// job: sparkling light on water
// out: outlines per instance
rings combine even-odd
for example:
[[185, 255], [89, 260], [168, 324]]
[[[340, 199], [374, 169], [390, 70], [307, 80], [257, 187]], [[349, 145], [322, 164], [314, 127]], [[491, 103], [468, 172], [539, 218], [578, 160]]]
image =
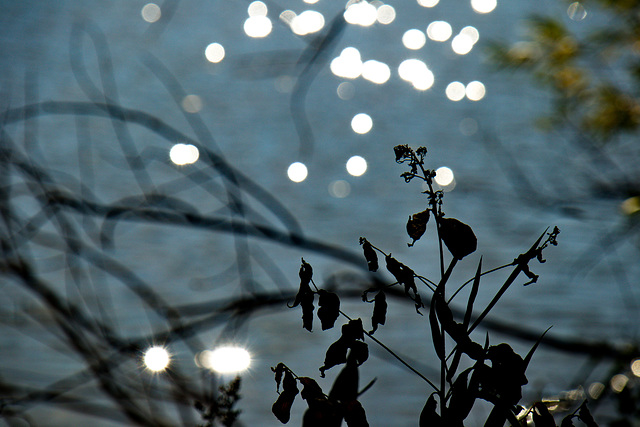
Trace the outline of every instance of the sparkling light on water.
[[198, 160], [199, 156], [199, 152], [198, 148], [190, 144], [178, 143], [171, 147], [169, 154], [170, 159], [174, 164], [178, 165], [182, 165], [193, 164]]
[[365, 26], [371, 26], [377, 21], [378, 13], [376, 7], [366, 1], [351, 3], [344, 12], [344, 19], [350, 24]]
[[264, 16], [257, 15], [255, 16], [251, 16], [246, 20], [245, 20], [243, 29], [248, 36], [254, 38], [262, 38], [267, 36], [271, 33], [272, 29], [272, 25], [271, 21], [268, 17]]
[[348, 47], [343, 49], [340, 55], [331, 61], [330, 68], [333, 74], [339, 77], [353, 79], [357, 78], [361, 75], [363, 66], [360, 53], [355, 47]]
[[456, 54], [461, 55], [465, 55], [471, 51], [474, 45], [472, 38], [465, 34], [460, 33], [453, 38], [451, 44], [452, 49]]
[[353, 131], [359, 134], [365, 134], [369, 132], [372, 128], [373, 122], [371, 118], [368, 114], [364, 113], [360, 113], [355, 115], [352, 119], [351, 124]]
[[337, 89], [337, 93], [340, 99], [345, 100], [349, 100], [353, 98], [355, 94], [355, 87], [352, 83], [348, 82], [343, 82], [339, 84]]
[[468, 83], [465, 89], [465, 92], [468, 99], [474, 101], [479, 101], [484, 97], [486, 93], [486, 89], [483, 83], [479, 81], [473, 81]]
[[328, 188], [329, 193], [332, 197], [339, 198], [346, 198], [350, 193], [351, 188], [350, 184], [346, 181], [342, 180], [338, 180], [331, 182]]
[[362, 65], [362, 77], [365, 79], [377, 84], [383, 84], [387, 82], [391, 75], [390, 67], [386, 64], [375, 60], [367, 60]]
[[353, 176], [361, 176], [366, 172], [367, 168], [367, 162], [363, 157], [359, 156], [353, 156], [346, 162], [346, 168], [348, 173]]
[[403, 45], [408, 49], [414, 50], [418, 50], [424, 46], [426, 42], [426, 38], [425, 34], [421, 31], [417, 29], [410, 29], [403, 34], [402, 41]]
[[302, 182], [307, 178], [308, 172], [306, 165], [300, 162], [294, 162], [288, 167], [287, 172], [288, 177], [291, 181], [296, 182]]
[[159, 346], [155, 346], [150, 348], [144, 353], [143, 360], [145, 367], [151, 371], [155, 372], [159, 372], [164, 370], [168, 367], [170, 360], [170, 356], [168, 352], [165, 348]]
[[417, 0], [417, 3], [421, 6], [429, 8], [436, 6], [439, 2], [439, 0]]
[[448, 22], [444, 21], [432, 21], [428, 26], [426, 32], [430, 39], [436, 41], [443, 42], [447, 40], [451, 37], [452, 33], [452, 27]]
[[466, 93], [466, 89], [464, 84], [457, 81], [455, 81], [448, 84], [446, 88], [445, 93], [448, 99], [452, 101], [460, 101], [465, 97]]
[[319, 31], [325, 26], [325, 20], [323, 15], [317, 11], [307, 10], [294, 17], [291, 23], [291, 28], [294, 33], [301, 36], [314, 33]]
[[263, 17], [267, 16], [268, 11], [267, 6], [264, 2], [260, 1], [253, 1], [248, 7], [247, 12], [250, 17], [255, 16], [263, 16]]
[[222, 374], [238, 373], [247, 370], [251, 363], [251, 356], [247, 350], [241, 347], [231, 346], [223, 346], [212, 350], [206, 350], [198, 354], [196, 361], [198, 365]]
[[225, 49], [221, 44], [217, 43], [211, 43], [206, 47], [205, 52], [205, 56], [208, 61], [212, 63], [219, 63], [224, 59], [225, 55]]
[[159, 6], [153, 3], [148, 3], [141, 9], [141, 13], [142, 17], [146, 22], [153, 23], [158, 21], [161, 17], [161, 10]]
[[489, 13], [493, 11], [497, 5], [497, 0], [471, 0], [471, 5], [474, 11], [481, 14]]
[[434, 84], [434, 76], [425, 63], [418, 59], [406, 59], [399, 66], [398, 71], [401, 78], [406, 81], [412, 83], [415, 89], [420, 90], [427, 90]]
[[391, 23], [395, 20], [396, 16], [396, 12], [394, 8], [390, 5], [384, 4], [377, 8], [377, 21], [382, 24], [387, 25]]

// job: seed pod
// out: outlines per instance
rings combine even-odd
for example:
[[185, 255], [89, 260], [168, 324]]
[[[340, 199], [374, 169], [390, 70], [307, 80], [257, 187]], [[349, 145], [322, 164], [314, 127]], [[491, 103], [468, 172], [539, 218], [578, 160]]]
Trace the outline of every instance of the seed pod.
[[360, 239], [360, 243], [363, 247], [364, 256], [366, 258], [369, 271], [375, 272], [379, 268], [378, 259], [375, 251], [370, 243], [366, 239], [361, 237]]
[[387, 305], [385, 292], [383, 290], [379, 291], [374, 300], [374, 306], [372, 318], [372, 330], [368, 333], [373, 334], [377, 329], [378, 325], [384, 325], [386, 320]]
[[339, 297], [334, 293], [321, 289], [319, 291], [319, 302], [318, 300], [319, 307], [317, 314], [320, 320], [321, 320], [322, 330], [326, 330], [331, 328], [334, 326], [335, 322], [339, 315], [340, 305]]

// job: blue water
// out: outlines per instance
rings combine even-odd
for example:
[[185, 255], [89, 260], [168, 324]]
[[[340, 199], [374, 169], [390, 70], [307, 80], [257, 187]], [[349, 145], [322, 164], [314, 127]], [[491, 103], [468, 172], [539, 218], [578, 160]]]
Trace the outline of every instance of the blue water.
[[[555, 2], [500, 2], [494, 12], [479, 16], [465, 3], [443, 0], [431, 10], [410, 2], [392, 2], [398, 17], [390, 26], [347, 27], [334, 49], [335, 56], [346, 46], [357, 46], [364, 59], [376, 59], [390, 65], [392, 77], [384, 86], [357, 79], [353, 99], [344, 102], [335, 93], [340, 80], [325, 65], [310, 86], [305, 105], [315, 139], [313, 155], [301, 158], [299, 141], [290, 112], [290, 83], [298, 71], [295, 62], [309, 40], [295, 36], [273, 16], [273, 32], [265, 39], [250, 39], [242, 30], [248, 2], [179, 2], [170, 21], [148, 24], [139, 13], [145, 2], [4, 1], [0, 7], [0, 84], [4, 109], [35, 101], [87, 101], [71, 70], [69, 41], [74, 24], [99, 29], [108, 44], [119, 105], [152, 114], [196, 141], [198, 133], [148, 65], [149, 53], [162, 62], [187, 93], [200, 96], [203, 106], [199, 115], [213, 137], [199, 142], [217, 153], [272, 194], [295, 216], [306, 236], [359, 252], [358, 237], [363, 236], [434, 281], [438, 275], [437, 249], [431, 233], [412, 248], [406, 247], [405, 218], [425, 208], [419, 183], [405, 184], [399, 175], [405, 169], [393, 161], [393, 145], [427, 146], [427, 167], [449, 166], [455, 173], [456, 188], [445, 195], [445, 214], [471, 224], [478, 238], [478, 251], [462, 262], [453, 279], [460, 283], [472, 276], [481, 255], [486, 269], [510, 262], [551, 225], [561, 228], [560, 245], [547, 250], [547, 263], [534, 266], [540, 282], [526, 288], [516, 285], [495, 308], [495, 318], [541, 331], [552, 325], [554, 335], [620, 343], [637, 338], [638, 262], [637, 234], [629, 238], [619, 208], [623, 197], [595, 195], [591, 159], [560, 134], [542, 134], [533, 128], [533, 120], [547, 110], [549, 99], [523, 76], [496, 72], [481, 53], [489, 39], [513, 40], [522, 36], [522, 20], [533, 11], [564, 12]], [[227, 235], [182, 227], [154, 226], [124, 222], [116, 228], [113, 256], [151, 284], [161, 296], [177, 305], [237, 295], [241, 292], [235, 271], [234, 241]], [[257, 314], [237, 336], [256, 358], [243, 384], [242, 421], [248, 425], [280, 425], [269, 411], [276, 395], [270, 367], [283, 360], [300, 375], [316, 377], [327, 346], [336, 339], [338, 331], [308, 333], [302, 329], [298, 310], [284, 309]], [[78, 137], [73, 116], [55, 116], [38, 119], [37, 146], [27, 145], [26, 152], [76, 192], [83, 164], [92, 163], [92, 174], [83, 180], [105, 204], [140, 193], [121, 153], [110, 121], [87, 117], [89, 137]], [[139, 125], [127, 128], [156, 186], [167, 182], [166, 192], [204, 213], [226, 212], [217, 174], [201, 162], [177, 170], [168, 160], [169, 142]], [[372, 356], [360, 372], [363, 384], [377, 376], [377, 384], [361, 398], [372, 426], [414, 426], [429, 389], [419, 378], [389, 361], [380, 349], [371, 348]], [[27, 321], [25, 335], [8, 326], [1, 341], [3, 374], [39, 386], [78, 370], [82, 362], [45, 346], [58, 346], [43, 329]], [[57, 251], [41, 249], [34, 256], [44, 275], [75, 301], [98, 299], [114, 309], [110, 319], [124, 336], [145, 335], [162, 323], [117, 282], [102, 287], [100, 277], [79, 291], [70, 285]], [[253, 253], [266, 254], [286, 276], [273, 281], [254, 259], [251, 264], [253, 279], [267, 290], [295, 289], [300, 256], [314, 266], [316, 283], [354, 271], [354, 266], [320, 254], [256, 239], [249, 242]], [[387, 325], [376, 334], [386, 344], [428, 366], [436, 359], [428, 350], [427, 324], [409, 305], [392, 302]], [[429, 41], [421, 50], [410, 52], [399, 41], [408, 28], [424, 29], [433, 20], [448, 20], [456, 31], [469, 24], [479, 29], [480, 41], [466, 56], [453, 55], [448, 44]], [[566, 390], [579, 371], [575, 359], [543, 348], [531, 363], [530, 399]], [[424, 59], [436, 77], [432, 89], [418, 92], [397, 76], [397, 65], [409, 56]], [[36, 318], [48, 319], [40, 306], [14, 284], [4, 283], [3, 317], [19, 323], [15, 312], [26, 309]], [[444, 96], [447, 83], [481, 80], [488, 90], [484, 100], [452, 102]], [[33, 419], [47, 425], [69, 425], [85, 418], [44, 405], [33, 413]], [[97, 62], [103, 61], [86, 36], [80, 46], [90, 79], [103, 88]], [[312, 8], [324, 13], [327, 21], [343, 7], [322, 0], [313, 6], [291, 1], [268, 5], [272, 12], [280, 7], [301, 11]], [[179, 179], [183, 172], [198, 170], [210, 175], [209, 187], [218, 198]], [[362, 111], [373, 117], [373, 129], [363, 136], [350, 130], [350, 117]], [[303, 183], [292, 183], [285, 174], [289, 163], [305, 160], [310, 174]], [[203, 49], [213, 41], [225, 45], [226, 57], [219, 65], [206, 62]], [[367, 159], [367, 174], [352, 178], [343, 166], [353, 154]], [[489, 301], [505, 276], [499, 274], [483, 283], [477, 306]], [[249, 196], [243, 196], [267, 224], [283, 228], [273, 214]], [[333, 198], [327, 189], [336, 179], [348, 182], [351, 193], [345, 198]], [[369, 317], [370, 306], [353, 301], [343, 307], [352, 317]], [[29, 137], [20, 123], [7, 127], [17, 145]], [[290, 424], [299, 425], [304, 405], [297, 401]], [[25, 214], [35, 214], [36, 208], [26, 197], [21, 206]], [[204, 342], [214, 342], [218, 328], [202, 335]], [[188, 367], [191, 361], [176, 350], [176, 360]], [[527, 353], [530, 343], [515, 343], [516, 350]], [[471, 119], [478, 125], [474, 133], [463, 127]], [[505, 162], [504, 152], [517, 162], [517, 168]]]

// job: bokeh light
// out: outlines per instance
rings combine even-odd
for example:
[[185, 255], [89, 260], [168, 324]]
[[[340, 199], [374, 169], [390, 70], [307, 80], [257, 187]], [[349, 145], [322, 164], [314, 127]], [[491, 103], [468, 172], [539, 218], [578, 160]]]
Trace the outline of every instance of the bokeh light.
[[408, 49], [414, 50], [418, 50], [424, 46], [426, 42], [426, 38], [425, 34], [421, 31], [417, 29], [410, 29], [405, 32], [402, 37], [402, 42], [404, 46]]
[[468, 36], [471, 40], [473, 44], [477, 43], [479, 39], [479, 32], [475, 27], [471, 26], [466, 26], [460, 31], [460, 35], [461, 34]]
[[206, 47], [205, 52], [205, 56], [208, 61], [212, 63], [219, 63], [224, 59], [225, 55], [225, 49], [221, 44], [217, 43], [211, 43]]
[[307, 10], [294, 17], [291, 23], [291, 28], [294, 33], [301, 36], [314, 33], [319, 31], [325, 26], [325, 20], [323, 15], [317, 11]]
[[367, 80], [377, 84], [384, 84], [390, 79], [391, 73], [389, 66], [387, 64], [374, 60], [367, 60], [362, 65], [362, 77]]
[[264, 2], [260, 1], [253, 1], [248, 7], [247, 11], [249, 16], [251, 17], [255, 16], [259, 16], [266, 17], [268, 13], [268, 9], [266, 4]]
[[586, 18], [587, 12], [581, 2], [573, 2], [568, 6], [567, 13], [570, 19], [576, 21], [580, 21]]
[[310, 4], [314, 4], [318, 2], [320, 0], [303, 0], [305, 3]]
[[349, 100], [353, 98], [355, 94], [355, 87], [352, 83], [348, 82], [343, 82], [338, 85], [337, 89], [337, 93], [340, 99], [345, 100]]
[[346, 169], [349, 174], [353, 176], [361, 176], [366, 172], [367, 168], [367, 162], [363, 157], [359, 156], [353, 156], [349, 158], [346, 164]]
[[471, 5], [474, 11], [481, 14], [489, 13], [493, 11], [497, 5], [497, 0], [471, 0]]
[[595, 382], [591, 384], [590, 384], [587, 390], [588, 395], [593, 399], [599, 399], [602, 394], [605, 390], [605, 385], [599, 382]]
[[329, 184], [328, 191], [331, 196], [337, 198], [346, 198], [350, 194], [351, 188], [350, 184], [344, 180], [337, 180], [333, 181]]
[[446, 88], [445, 93], [448, 99], [452, 101], [460, 101], [465, 97], [466, 93], [466, 89], [464, 84], [457, 81], [455, 81], [448, 84]]
[[470, 36], [460, 33], [453, 38], [451, 44], [452, 49], [456, 54], [461, 55], [465, 55], [471, 51], [474, 45], [473, 40]]
[[178, 143], [172, 146], [169, 153], [170, 160], [177, 165], [183, 165], [192, 164], [196, 162], [199, 158], [199, 151], [197, 147], [191, 144]]
[[288, 25], [291, 26], [293, 21], [296, 17], [297, 15], [294, 11], [290, 10], [285, 10], [280, 13], [279, 18], [280, 20], [284, 22]]
[[474, 101], [478, 101], [485, 97], [486, 89], [483, 83], [479, 81], [473, 81], [468, 83], [465, 89], [465, 93], [468, 99]]
[[454, 179], [454, 175], [452, 170], [445, 166], [444, 166], [437, 169], [436, 172], [435, 180], [438, 185], [445, 187], [453, 183]]
[[626, 375], [622, 374], [617, 374], [612, 377], [610, 381], [610, 385], [612, 390], [616, 393], [618, 393], [622, 392], [627, 385], [629, 379]]
[[439, 2], [439, 0], [417, 0], [417, 2], [420, 6], [430, 8], [436, 6]]
[[412, 83], [415, 89], [420, 90], [427, 90], [434, 84], [434, 76], [425, 63], [418, 59], [406, 59], [399, 66], [398, 71], [401, 78], [406, 81]]
[[168, 366], [170, 362], [170, 356], [168, 352], [164, 347], [158, 346], [153, 346], [146, 350], [143, 357], [143, 362], [146, 368], [154, 372], [159, 372], [165, 370]]
[[365, 26], [371, 26], [377, 21], [378, 15], [376, 7], [366, 1], [359, 2], [355, 2], [348, 5], [344, 13], [344, 19], [350, 24]]
[[182, 108], [189, 113], [197, 113], [202, 110], [203, 104], [202, 99], [197, 95], [190, 94], [184, 97], [181, 103]]
[[330, 64], [330, 68], [333, 74], [339, 77], [353, 79], [357, 78], [361, 75], [363, 66], [360, 53], [355, 47], [348, 47], [343, 49], [340, 55], [332, 60]]
[[290, 180], [298, 183], [303, 181], [307, 178], [308, 172], [306, 165], [300, 162], [294, 162], [288, 167], [287, 171], [287, 175]]
[[161, 9], [157, 4], [153, 3], [148, 3], [142, 7], [141, 12], [142, 17], [146, 22], [153, 23], [158, 21], [161, 17]]
[[250, 37], [255, 38], [262, 38], [267, 36], [271, 33], [272, 29], [272, 25], [271, 21], [268, 17], [264, 16], [257, 15], [255, 16], [250, 16], [244, 23], [244, 30], [246, 34]]
[[377, 8], [377, 21], [382, 24], [387, 25], [391, 23], [395, 20], [396, 16], [396, 10], [390, 5], [384, 4]]
[[452, 33], [452, 27], [448, 22], [444, 21], [432, 21], [428, 26], [426, 31], [427, 35], [431, 40], [436, 41], [443, 42], [447, 40], [451, 37]]
[[249, 368], [251, 361], [251, 355], [247, 350], [241, 347], [233, 346], [222, 346], [212, 350], [206, 350], [199, 353], [196, 357], [196, 364], [200, 366], [222, 374], [228, 374], [242, 372]]
[[373, 124], [372, 118], [368, 114], [364, 113], [359, 113], [354, 116], [351, 121], [351, 126], [353, 131], [359, 134], [365, 134], [369, 132], [372, 128]]
[[640, 377], [640, 359], [636, 359], [632, 361], [631, 366], [631, 370], [634, 376], [639, 377]]

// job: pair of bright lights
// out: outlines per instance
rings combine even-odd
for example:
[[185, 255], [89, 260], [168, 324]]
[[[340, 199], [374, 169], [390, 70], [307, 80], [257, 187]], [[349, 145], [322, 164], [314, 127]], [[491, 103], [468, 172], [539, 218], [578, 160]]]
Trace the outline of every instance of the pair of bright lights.
[[[346, 169], [349, 174], [356, 177], [364, 174], [367, 169], [367, 162], [362, 156], [353, 156], [346, 162]], [[308, 175], [308, 170], [306, 165], [301, 162], [294, 162], [287, 168], [287, 175], [290, 180], [298, 183], [304, 181]]]
[[[196, 364], [200, 366], [222, 374], [242, 372], [247, 369], [251, 362], [251, 357], [247, 350], [240, 347], [228, 346], [224, 346], [211, 350], [206, 350], [200, 353], [196, 357]], [[171, 355], [165, 347], [159, 346], [153, 346], [146, 350], [143, 356], [143, 362], [145, 367], [152, 372], [161, 372], [167, 369], [171, 362]]]

